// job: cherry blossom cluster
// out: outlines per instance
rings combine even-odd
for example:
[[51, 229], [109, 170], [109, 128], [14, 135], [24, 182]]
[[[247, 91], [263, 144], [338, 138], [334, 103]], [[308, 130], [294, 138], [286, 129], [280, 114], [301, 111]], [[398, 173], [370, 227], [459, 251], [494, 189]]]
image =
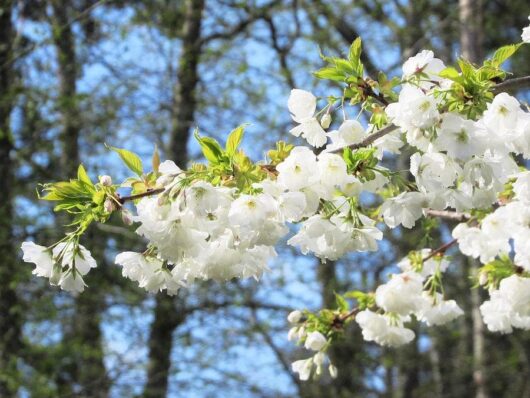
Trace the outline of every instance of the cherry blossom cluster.
[[314, 331], [308, 332], [302, 324], [303, 314], [301, 311], [295, 310], [288, 315], [287, 319], [289, 323], [293, 325], [288, 334], [288, 339], [291, 341], [303, 342], [305, 349], [315, 352], [311, 357], [293, 362], [292, 366], [293, 372], [298, 373], [301, 380], [306, 381], [312, 376], [319, 377], [322, 373], [324, 364], [328, 364], [327, 369], [332, 378], [336, 378], [337, 374], [337, 368], [331, 362], [325, 351], [330, 347], [330, 341], [319, 331]]
[[[441, 274], [449, 267], [449, 262], [442, 257], [436, 256], [420, 262], [419, 268], [413, 264], [409, 258], [405, 258], [397, 264], [403, 272], [397, 274], [393, 274], [388, 282], [377, 287], [375, 291], [375, 301], [378, 311], [366, 309], [358, 313], [355, 319], [361, 328], [365, 341], [372, 341], [384, 346], [399, 346], [409, 342], [414, 338], [414, 332], [403, 325], [414, 316], [420, 321], [429, 326], [441, 325], [451, 321], [463, 314], [463, 311], [454, 300], [445, 300], [443, 296], [438, 290], [437, 281], [441, 280]], [[428, 249], [423, 251], [419, 254], [427, 259], [431, 253]]]
[[[402, 88], [396, 101], [386, 106], [387, 119], [399, 128], [373, 142], [380, 157], [399, 153], [403, 146], [415, 150], [410, 159], [410, 173], [413, 177], [416, 189], [403, 191], [384, 200], [380, 209], [380, 216], [389, 228], [410, 228], [431, 210], [442, 211], [449, 209], [468, 221], [459, 224], [452, 232], [463, 254], [477, 258], [485, 264], [503, 256], [508, 259], [508, 277], [499, 277], [492, 271], [489, 285], [491, 298], [480, 307], [485, 322], [491, 331], [511, 332], [513, 328], [530, 329], [530, 210], [530, 171], [521, 171], [513, 156], [530, 159], [530, 114], [517, 99], [505, 93], [499, 93], [474, 117], [455, 111], [448, 111], [446, 92], [452, 85], [452, 81], [439, 76], [446, 67], [431, 51], [423, 51], [403, 64]], [[463, 311], [454, 300], [444, 298], [441, 276], [450, 263], [441, 255], [431, 256], [428, 248], [420, 253], [425, 260], [413, 265], [408, 257], [397, 264], [404, 272], [392, 275], [388, 282], [375, 288], [373, 305], [356, 312], [355, 320], [362, 330], [364, 339], [385, 346], [397, 346], [410, 342], [415, 333], [405, 325], [413, 316], [427, 326], [443, 325], [462, 315]], [[333, 141], [325, 147], [324, 153], [363, 142], [365, 135], [348, 120], [336, 131], [327, 133], [315, 123], [313, 114], [315, 110], [307, 95], [304, 118], [297, 114], [305, 107], [290, 105], [294, 120], [300, 124], [292, 132], [303, 137], [311, 144], [325, 143], [324, 133]], [[341, 238], [327, 232], [342, 224], [334, 222], [339, 217], [333, 216], [313, 227], [316, 217], [305, 220], [300, 231], [290, 242], [300, 245], [303, 252], [311, 251], [321, 258], [338, 259], [353, 248], [343, 245]], [[320, 236], [321, 241], [313, 246], [299, 243], [300, 239]], [[375, 192], [381, 193], [388, 181], [381, 172], [382, 184], [376, 187]], [[481, 284], [488, 280], [488, 267], [481, 270]], [[303, 364], [306, 378], [311, 368], [307, 359]], [[357, 182], [356, 194], [366, 189], [365, 184]], [[471, 217], [469, 212], [484, 212], [485, 217]], [[298, 372], [302, 362], [296, 361], [292, 369]], [[330, 252], [327, 242], [335, 242]], [[305, 100], [299, 93], [294, 93], [299, 100]]]

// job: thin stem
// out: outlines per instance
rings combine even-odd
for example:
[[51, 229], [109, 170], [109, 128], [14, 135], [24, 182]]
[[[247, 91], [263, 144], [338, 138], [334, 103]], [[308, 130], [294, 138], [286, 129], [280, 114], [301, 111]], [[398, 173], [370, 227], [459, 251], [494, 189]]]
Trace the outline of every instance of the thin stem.
[[382, 105], [386, 107], [389, 103], [384, 96], [380, 93], [376, 93], [373, 89], [369, 84], [365, 82], [366, 83], [360, 87], [365, 90], [365, 94], [373, 98]]
[[120, 204], [123, 204], [129, 201], [135, 200], [141, 198], [158, 194], [164, 192], [165, 188], [159, 188], [155, 189], [151, 189], [145, 192], [133, 195], [120, 197], [119, 200], [118, 198]]
[[[378, 131], [369, 135], [359, 143], [348, 146], [352, 150], [368, 146], [378, 139], [392, 132], [398, 128], [398, 126], [391, 124]], [[335, 153], [341, 152], [344, 148], [340, 148], [330, 152]]]
[[344, 322], [345, 321], [351, 317], [353, 317], [361, 310], [357, 307], [351, 310], [347, 313], [339, 318], [340, 322]]
[[421, 261], [425, 262], [437, 255], [445, 253], [448, 249], [457, 243], [457, 239], [454, 239], [434, 250], [426, 257]]
[[498, 93], [508, 91], [521, 89], [525, 89], [530, 87], [530, 76], [525, 76], [523, 77], [513, 78], [497, 84], [492, 88], [493, 93]]

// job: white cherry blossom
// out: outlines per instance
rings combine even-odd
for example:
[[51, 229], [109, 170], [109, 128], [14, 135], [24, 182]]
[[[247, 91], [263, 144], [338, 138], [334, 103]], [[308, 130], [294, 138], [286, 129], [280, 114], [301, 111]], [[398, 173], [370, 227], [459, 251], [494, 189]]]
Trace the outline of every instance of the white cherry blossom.
[[314, 116], [316, 109], [316, 97], [311, 93], [307, 91], [298, 89], [292, 89], [288, 102], [288, 108], [291, 114], [293, 120], [300, 124], [289, 131], [296, 137], [301, 136], [311, 145], [318, 148], [324, 146], [327, 140], [326, 134], [321, 125]]

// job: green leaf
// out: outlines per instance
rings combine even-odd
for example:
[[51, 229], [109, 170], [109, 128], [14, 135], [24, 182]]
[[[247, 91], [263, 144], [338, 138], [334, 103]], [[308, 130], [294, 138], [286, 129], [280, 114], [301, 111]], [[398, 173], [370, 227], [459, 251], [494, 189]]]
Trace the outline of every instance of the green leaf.
[[132, 171], [139, 176], [143, 176], [143, 167], [142, 162], [139, 156], [132, 152], [127, 150], [111, 146], [105, 145], [110, 149], [116, 152], [120, 157], [126, 166]]
[[517, 51], [521, 45], [521, 43], [517, 44], [512, 44], [501, 47], [497, 50], [495, 52], [491, 60], [495, 65], [499, 66], [517, 52]]
[[320, 70], [313, 72], [313, 74], [316, 78], [329, 80], [341, 82], [345, 80], [346, 76], [335, 67], [331, 67], [330, 66], [322, 68]]
[[440, 77], [449, 79], [455, 81], [461, 77], [459, 72], [453, 67], [447, 67], [438, 73], [438, 74]]
[[353, 42], [351, 46], [350, 45], [349, 55], [349, 59], [352, 64], [360, 61], [360, 57], [362, 49], [362, 41], [360, 37], [357, 37]]
[[348, 311], [350, 308], [349, 304], [344, 297], [334, 292], [336, 301], [337, 309], [341, 311]]
[[197, 128], [194, 133], [194, 136], [198, 142], [201, 147], [203, 154], [207, 160], [211, 163], [215, 164], [219, 164], [221, 162], [223, 155], [223, 151], [221, 147], [218, 142], [214, 139], [209, 137], [200, 137]]
[[332, 59], [333, 63], [338, 71], [341, 72], [345, 74], [355, 74], [356, 65], [352, 65], [352, 63], [347, 61], [347, 60], [340, 58], [336, 58], [334, 57], [330, 59]]
[[462, 58], [458, 59], [458, 63], [462, 72], [463, 76], [467, 79], [472, 78], [475, 74], [476, 70], [470, 62]]
[[375, 304], [375, 296], [371, 293], [365, 293], [361, 291], [349, 291], [344, 294], [345, 299], [346, 298], [355, 299], [357, 302], [357, 307], [361, 310], [362, 310], [373, 307]]
[[241, 142], [244, 135], [244, 133], [245, 125], [241, 125], [234, 129], [229, 135], [227, 139], [226, 146], [226, 151], [229, 156], [233, 156], [236, 152]]
[[348, 147], [347, 147], [343, 149], [343, 159], [348, 167], [348, 168], [353, 166], [353, 162], [354, 162], [352, 150]]
[[364, 67], [360, 59], [362, 48], [362, 41], [360, 37], [355, 39], [350, 48], [349, 55], [349, 60], [357, 76], [362, 77], [364, 69]]
[[81, 181], [90, 186], [93, 186], [93, 184], [85, 169], [81, 163], [78, 168], [78, 180]]

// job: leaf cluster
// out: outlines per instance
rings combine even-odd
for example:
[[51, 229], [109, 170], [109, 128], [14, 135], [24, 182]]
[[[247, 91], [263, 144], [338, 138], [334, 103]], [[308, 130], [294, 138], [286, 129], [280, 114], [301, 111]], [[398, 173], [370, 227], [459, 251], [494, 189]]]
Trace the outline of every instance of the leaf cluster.
[[69, 225], [77, 225], [84, 230], [92, 221], [105, 222], [108, 218], [110, 214], [105, 208], [104, 204], [107, 196], [115, 192], [115, 187], [106, 187], [99, 183], [94, 184], [88, 175], [83, 165], [80, 165], [77, 173], [77, 178], [59, 182], [46, 184], [43, 185], [42, 194], [38, 198], [42, 200], [57, 202], [53, 210], [57, 212], [63, 211], [75, 216], [74, 221]]
[[476, 67], [470, 62], [462, 58], [458, 59], [458, 64], [459, 70], [454, 67], [447, 67], [438, 74], [442, 77], [450, 80], [453, 82], [451, 86], [448, 90], [439, 90], [438, 95], [446, 101], [447, 110], [451, 112], [457, 112], [465, 115], [469, 118], [474, 119], [481, 115], [494, 97], [492, 90], [495, 84], [505, 79], [507, 73], [500, 67], [503, 63], [516, 53], [521, 44], [511, 44], [500, 48], [494, 53], [491, 59], [486, 60], [481, 67]]
[[354, 175], [364, 181], [368, 181], [373, 180], [376, 176], [374, 170], [378, 163], [377, 157], [375, 156], [376, 148], [360, 148], [354, 151], [350, 148], [343, 148], [343, 158], [346, 164], [348, 173]]
[[[266, 178], [268, 172], [259, 165], [253, 163], [250, 159], [239, 147], [242, 141], [244, 134], [245, 125], [240, 125], [229, 134], [224, 149], [218, 141], [210, 137], [201, 137], [196, 129], [194, 136], [201, 148], [202, 152], [208, 163], [205, 167], [197, 167], [196, 165], [192, 168], [190, 177], [192, 177], [194, 172], [202, 174], [201, 179], [207, 180], [214, 185], [220, 185], [238, 188], [240, 192], [251, 192], [253, 183], [259, 182]], [[284, 145], [279, 148], [283, 152], [278, 152], [277, 157], [283, 157], [288, 145]]]

